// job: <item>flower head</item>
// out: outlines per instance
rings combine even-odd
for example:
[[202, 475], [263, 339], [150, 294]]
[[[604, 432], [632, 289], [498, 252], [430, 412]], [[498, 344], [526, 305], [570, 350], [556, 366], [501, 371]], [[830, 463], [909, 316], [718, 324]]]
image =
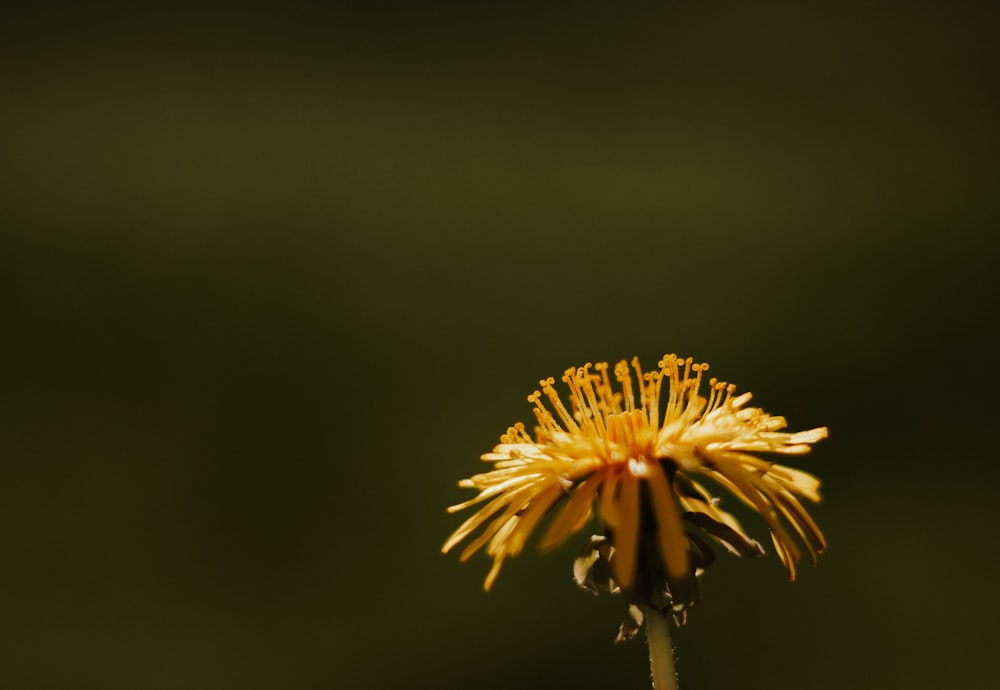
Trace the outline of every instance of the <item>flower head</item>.
[[739, 556], [762, 555], [762, 547], [745, 534], [735, 517], [721, 508], [702, 480], [725, 489], [765, 519], [777, 554], [793, 580], [803, 547], [814, 563], [826, 541], [799, 499], [819, 501], [819, 481], [810, 474], [763, 459], [760, 454], [802, 455], [828, 434], [825, 427], [794, 433], [783, 432], [785, 420], [749, 406], [750, 392], [735, 396], [735, 385], [708, 379], [707, 396], [700, 393], [708, 366], [667, 354], [659, 363], [659, 370], [643, 373], [637, 358], [617, 363], [611, 373], [605, 362], [567, 369], [562, 378], [569, 388], [568, 408], [556, 390], [553, 377], [540, 381], [540, 389], [528, 396], [538, 422], [532, 437], [521, 422], [508, 429], [492, 452], [482, 456], [494, 469], [461, 481], [460, 486], [479, 490], [477, 497], [449, 508], [450, 513], [483, 503], [443, 544], [444, 553], [474, 535], [460, 555], [463, 561], [485, 546], [494, 563], [483, 585], [490, 590], [506, 558], [519, 554], [545, 518], [551, 516], [539, 541], [543, 551], [555, 547], [586, 525], [595, 509], [606, 534], [591, 539], [577, 560], [575, 572], [579, 584], [623, 591], [632, 606], [671, 607], [677, 620], [700, 599], [696, 577], [715, 557], [701, 534]]

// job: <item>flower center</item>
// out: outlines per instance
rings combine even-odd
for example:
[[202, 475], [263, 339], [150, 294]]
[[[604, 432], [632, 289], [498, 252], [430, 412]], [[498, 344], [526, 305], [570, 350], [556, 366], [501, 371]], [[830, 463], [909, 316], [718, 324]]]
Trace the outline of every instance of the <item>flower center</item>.
[[656, 430], [650, 425], [648, 415], [642, 410], [633, 410], [607, 416], [607, 439], [613, 450], [613, 456], [629, 461], [652, 457], [656, 438]]

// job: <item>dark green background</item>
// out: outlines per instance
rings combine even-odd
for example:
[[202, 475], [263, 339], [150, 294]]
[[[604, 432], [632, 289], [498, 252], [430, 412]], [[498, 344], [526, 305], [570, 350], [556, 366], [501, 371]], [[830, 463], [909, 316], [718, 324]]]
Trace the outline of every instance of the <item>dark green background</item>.
[[[531, 551], [509, 563], [491, 594], [480, 591], [488, 559], [461, 564], [437, 551], [460, 520], [443, 509], [469, 495], [456, 487], [509, 424], [531, 418], [525, 397], [541, 378], [586, 361], [677, 353], [702, 359], [796, 429], [829, 424], [832, 437], [799, 464], [823, 477], [826, 500], [815, 512], [832, 545], [817, 569], [788, 584], [775, 557], [746, 563], [723, 557], [704, 579], [704, 602], [676, 637], [683, 688], [990, 688], [997, 640], [996, 373], [999, 59], [995, 17], [964, 3], [681, 3], [665, 2], [352, 9], [253, 5], [234, 10], [44, 7], [4, 21], [0, 125], [0, 288], [3, 360], [0, 413], [0, 685], [10, 688], [644, 688], [648, 673], [643, 642], [613, 646], [622, 603], [581, 593], [570, 582], [573, 543], [546, 557]], [[761, 523], [746, 516], [744, 525], [762, 539]]]

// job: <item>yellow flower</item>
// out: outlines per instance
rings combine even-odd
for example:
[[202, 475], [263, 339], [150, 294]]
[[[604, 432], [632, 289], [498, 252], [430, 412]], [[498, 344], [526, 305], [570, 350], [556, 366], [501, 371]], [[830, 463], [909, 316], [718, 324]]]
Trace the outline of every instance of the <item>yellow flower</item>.
[[697, 575], [713, 558], [710, 548], [690, 527], [696, 527], [733, 553], [744, 556], [759, 555], [762, 550], [698, 480], [706, 479], [724, 488], [765, 519], [776, 551], [792, 580], [804, 545], [813, 562], [826, 545], [822, 534], [798, 499], [819, 500], [819, 481], [810, 474], [762, 459], [759, 454], [800, 455], [828, 434], [825, 427], [794, 433], [783, 432], [785, 420], [748, 405], [750, 393], [734, 396], [735, 386], [710, 378], [706, 398], [699, 393], [707, 366], [667, 355], [659, 363], [659, 370], [643, 374], [638, 359], [618, 362], [613, 371], [619, 390], [612, 387], [606, 362], [568, 369], [562, 378], [569, 388], [569, 407], [565, 406], [550, 377], [529, 398], [538, 422], [533, 439], [521, 423], [509, 428], [493, 451], [482, 456], [494, 469], [461, 481], [460, 486], [480, 490], [476, 498], [449, 508], [450, 513], [485, 502], [443, 545], [445, 553], [483, 528], [460, 555], [463, 561], [485, 546], [494, 563], [483, 586], [490, 590], [506, 558], [519, 554], [545, 517], [552, 515], [539, 543], [543, 550], [554, 548], [587, 524], [595, 507], [606, 537], [595, 537], [578, 561], [577, 581], [590, 584], [587, 569], [604, 560], [611, 589], [620, 588], [632, 604], [661, 608], [668, 602], [681, 621], [685, 609], [698, 601]]

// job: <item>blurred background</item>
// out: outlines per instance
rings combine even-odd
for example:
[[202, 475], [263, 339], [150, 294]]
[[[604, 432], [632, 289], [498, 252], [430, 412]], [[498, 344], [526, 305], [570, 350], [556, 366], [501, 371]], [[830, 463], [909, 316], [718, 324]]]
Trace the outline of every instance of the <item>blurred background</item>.
[[[11, 12], [0, 30], [0, 301], [3, 324], [0, 404], [0, 685], [7, 688], [648, 688], [645, 640], [612, 645], [623, 611], [621, 599], [591, 596], [571, 584], [570, 560], [588, 531], [550, 555], [529, 552], [507, 564], [492, 593], [480, 589], [490, 561], [440, 555], [440, 545], [461, 520], [444, 509], [470, 496], [457, 486], [510, 423], [532, 419], [525, 397], [540, 379], [582, 362], [678, 353], [703, 360], [797, 430], [829, 424], [832, 437], [796, 464], [823, 477], [825, 501], [814, 512], [832, 544], [819, 565], [789, 585], [775, 556], [747, 562], [722, 556], [703, 580], [704, 601], [675, 636], [682, 687], [991, 688], [998, 631], [994, 431], [996, 407], [997, 225], [1000, 219], [997, 16], [970, 3], [687, 3], [663, 2], [384, 7], [247, 4], [237, 9], [44, 6]], [[763, 540], [760, 520], [743, 524]]]

